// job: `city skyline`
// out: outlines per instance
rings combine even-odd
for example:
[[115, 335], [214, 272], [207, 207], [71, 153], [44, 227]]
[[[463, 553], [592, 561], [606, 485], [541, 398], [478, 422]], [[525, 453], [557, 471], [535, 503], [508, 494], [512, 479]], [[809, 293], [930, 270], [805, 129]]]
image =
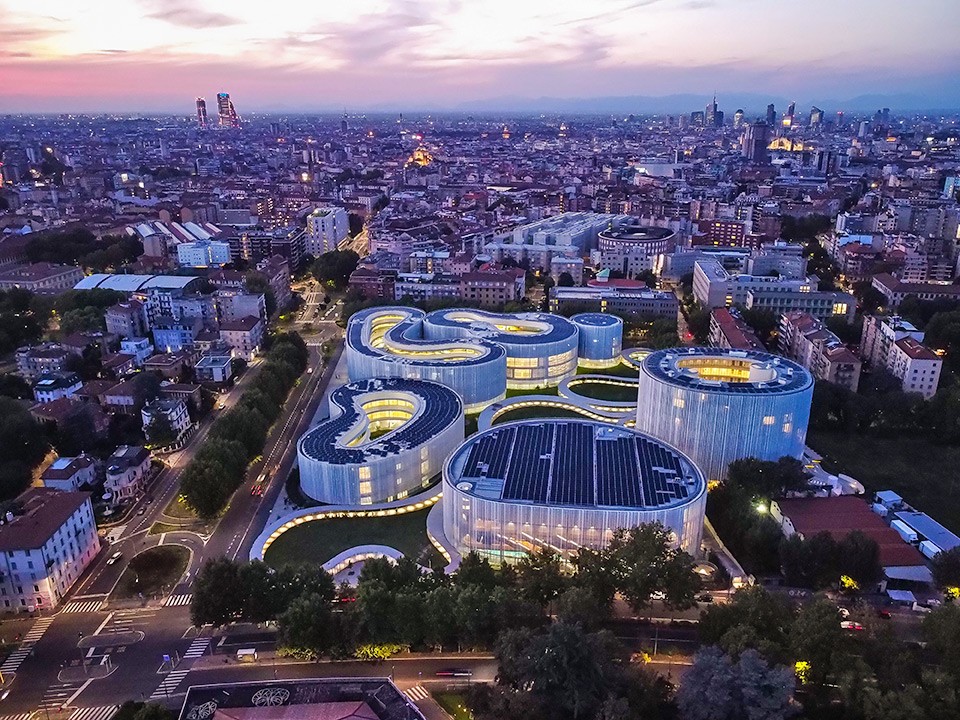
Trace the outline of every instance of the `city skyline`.
[[[820, 0], [805, 4], [803, 18], [786, 2], [683, 0], [605, 0], [590, 6], [534, 0], [518, 6], [496, 1], [477, 6], [449, 0], [426, 7], [407, 0], [362, 0], [347, 7], [304, 9], [286, 0], [265, 5], [247, 2], [145, 0], [124, 4], [109, 0], [91, 6], [52, 0], [29, 7], [0, 0], [5, 23], [0, 65], [5, 81], [0, 92], [0, 107], [9, 112], [128, 111], [189, 113], [195, 97], [226, 91], [241, 99], [244, 111], [419, 108], [470, 109], [492, 99], [497, 108], [548, 109], [554, 99], [695, 95], [724, 97], [748, 92], [807, 101], [822, 97], [824, 106], [866, 95], [887, 96], [893, 109], [946, 109], [960, 104], [960, 86], [952, 75], [960, 57], [950, 33], [960, 19], [960, 8], [929, 0], [911, 4], [851, 2], [839, 5]], [[896, 44], [890, 41], [890, 28], [897, 28]]]

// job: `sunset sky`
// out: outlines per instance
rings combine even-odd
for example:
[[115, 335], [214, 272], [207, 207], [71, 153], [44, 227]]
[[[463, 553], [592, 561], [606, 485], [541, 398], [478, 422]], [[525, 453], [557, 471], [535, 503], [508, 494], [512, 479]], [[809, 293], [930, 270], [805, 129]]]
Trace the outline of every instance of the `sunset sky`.
[[338, 2], [279, 0], [0, 0], [0, 112], [117, 110], [190, 112], [194, 97], [229, 90], [241, 112], [251, 110], [455, 106], [461, 102], [500, 97], [577, 97], [752, 92], [807, 98], [842, 99], [864, 94], [908, 94], [922, 97], [934, 107], [960, 106], [960, 3], [955, 0], [595, 0], [346, 0]]

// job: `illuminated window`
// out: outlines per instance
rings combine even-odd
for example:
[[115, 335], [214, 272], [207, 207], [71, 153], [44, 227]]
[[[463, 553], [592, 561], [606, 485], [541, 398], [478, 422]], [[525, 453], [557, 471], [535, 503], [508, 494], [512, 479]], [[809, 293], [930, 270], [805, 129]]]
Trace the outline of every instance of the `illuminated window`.
[[367, 481], [362, 481], [359, 485], [359, 490], [362, 495], [369, 495], [372, 491], [372, 486], [371, 482]]
[[369, 467], [361, 467], [359, 470], [359, 478], [362, 480], [369, 480], [371, 476], [370, 469]]
[[678, 397], [674, 398], [673, 403], [674, 407], [680, 408], [684, 408], [685, 406], [685, 400], [681, 397]]
[[775, 422], [775, 416], [764, 416], [763, 419], [763, 425], [768, 426], [773, 425]]

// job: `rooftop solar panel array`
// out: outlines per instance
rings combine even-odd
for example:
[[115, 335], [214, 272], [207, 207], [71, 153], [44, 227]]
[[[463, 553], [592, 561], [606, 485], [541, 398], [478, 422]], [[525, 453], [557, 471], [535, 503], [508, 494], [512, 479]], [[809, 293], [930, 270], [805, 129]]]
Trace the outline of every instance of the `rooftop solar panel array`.
[[549, 420], [537, 423], [521, 422], [492, 429], [470, 440], [465, 460], [459, 470], [459, 479], [481, 483], [493, 479], [502, 480], [502, 500], [540, 504], [642, 508], [656, 508], [672, 505], [698, 493], [703, 483], [701, 476], [688, 460], [667, 446], [647, 436], [622, 428], [582, 420]]
[[[438, 384], [424, 381], [397, 379], [374, 379], [349, 384], [336, 389], [330, 400], [344, 411], [338, 416], [318, 425], [307, 432], [301, 440], [301, 452], [317, 460], [335, 464], [358, 464], [375, 457], [385, 457], [423, 444], [447, 428], [462, 412], [462, 403], [456, 393]], [[363, 445], [344, 447], [339, 442], [340, 438], [360, 420], [360, 411], [354, 406], [354, 399], [367, 392], [392, 391], [414, 394], [424, 400], [427, 410], [390, 434]]]

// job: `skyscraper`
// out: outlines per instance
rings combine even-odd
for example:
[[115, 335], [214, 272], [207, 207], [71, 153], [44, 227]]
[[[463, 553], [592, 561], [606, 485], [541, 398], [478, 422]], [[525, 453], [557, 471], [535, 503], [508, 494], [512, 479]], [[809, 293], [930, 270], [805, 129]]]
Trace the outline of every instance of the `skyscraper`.
[[716, 98], [714, 95], [712, 102], [705, 107], [705, 125], [708, 127], [713, 127], [717, 126], [717, 105]]
[[217, 95], [219, 126], [222, 128], [238, 128], [240, 125], [240, 119], [236, 112], [233, 104], [228, 93], [222, 92]]
[[733, 125], [735, 129], [739, 129], [743, 124], [744, 112], [742, 108], [736, 111], [734, 115], [733, 121]]
[[196, 102], [197, 119], [199, 127], [205, 129], [208, 125], [208, 119], [205, 99], [201, 97], [197, 97]]
[[741, 141], [741, 152], [742, 156], [755, 163], [761, 164], [766, 163], [768, 158], [767, 147], [769, 143], [769, 127], [764, 121], [758, 121], [754, 123], [746, 125], [744, 131]]
[[768, 104], [766, 112], [766, 125], [773, 127], [776, 123], [776, 114], [775, 105], [772, 103]]

